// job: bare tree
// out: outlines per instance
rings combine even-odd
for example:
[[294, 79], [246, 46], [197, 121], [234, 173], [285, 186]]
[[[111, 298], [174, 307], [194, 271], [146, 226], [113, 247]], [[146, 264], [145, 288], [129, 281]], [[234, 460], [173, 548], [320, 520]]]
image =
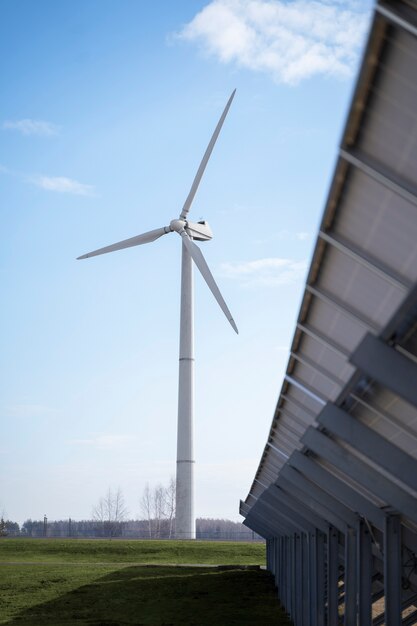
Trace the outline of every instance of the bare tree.
[[151, 489], [147, 483], [140, 501], [141, 513], [148, 524], [149, 538], [159, 538], [163, 536], [171, 538], [173, 533], [173, 529], [175, 517], [175, 479], [171, 478], [167, 488], [160, 484]]
[[140, 502], [141, 512], [145, 520], [147, 520], [148, 524], [149, 538], [152, 538], [153, 534], [152, 513], [152, 496], [150, 488], [148, 483], [147, 483], [143, 492], [142, 497]]
[[125, 505], [123, 493], [120, 487], [114, 491], [109, 487], [105, 496], [100, 498], [99, 502], [93, 509], [93, 519], [100, 524], [103, 532], [103, 535], [112, 537], [121, 534], [122, 524], [128, 513], [127, 509]]
[[6, 511], [4, 507], [2, 507], [2, 510], [0, 516], [0, 536], [7, 536], [8, 532], [7, 533], [6, 521], [7, 515]]
[[7, 533], [6, 523], [3, 517], [1, 517], [0, 520], [0, 537], [7, 536], [8, 532]]
[[165, 507], [166, 517], [168, 521], [169, 525], [169, 538], [171, 539], [173, 534], [175, 518], [176, 508], [176, 480], [172, 475], [168, 485], [165, 489]]
[[154, 488], [153, 493], [153, 517], [155, 521], [155, 538], [161, 538], [161, 525], [163, 520], [165, 516], [164, 506], [165, 502], [165, 498], [164, 487], [160, 484]]

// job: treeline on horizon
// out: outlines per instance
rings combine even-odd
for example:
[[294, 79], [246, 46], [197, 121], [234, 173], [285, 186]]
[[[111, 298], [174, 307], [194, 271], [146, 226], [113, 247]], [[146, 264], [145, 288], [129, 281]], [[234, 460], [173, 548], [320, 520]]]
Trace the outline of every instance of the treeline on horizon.
[[[93, 508], [91, 519], [77, 521], [70, 518], [63, 520], [49, 521], [45, 516], [43, 520], [28, 519], [20, 526], [15, 522], [6, 519], [5, 511], [0, 517], [0, 536], [39, 538], [112, 538], [139, 539], [181, 539], [175, 532], [176, 498], [176, 484], [173, 476], [166, 486], [159, 484], [153, 487], [146, 484], [140, 499], [140, 519], [130, 519], [121, 487], [114, 489], [109, 487]], [[261, 537], [239, 522], [226, 519], [196, 518], [196, 538], [211, 540], [249, 541], [264, 541]]]
[[[67, 537], [77, 539], [97, 538], [148, 539], [179, 539], [174, 534], [173, 525], [164, 520], [127, 520], [123, 522], [98, 522], [94, 520], [84, 520], [76, 521], [71, 519], [51, 521], [47, 520], [36, 520], [28, 519], [21, 526], [16, 522], [4, 520], [0, 532], [0, 536], [7, 537], [26, 537], [39, 538], [46, 537], [63, 539]], [[196, 523], [196, 538], [201, 539], [231, 541], [264, 541], [261, 537], [239, 522], [223, 519], [197, 518]]]
[[[0, 536], [7, 537], [48, 538], [113, 538], [136, 539], [169, 539], [178, 538], [174, 532], [175, 520], [157, 519], [114, 521], [108, 521], [86, 520], [76, 521], [72, 519], [50, 521], [45, 518], [44, 520], [26, 520], [20, 527], [18, 523], [8, 520], [1, 521]], [[257, 541], [264, 541], [261, 537], [239, 522], [225, 519], [197, 518], [196, 523], [196, 538], [204, 540]]]

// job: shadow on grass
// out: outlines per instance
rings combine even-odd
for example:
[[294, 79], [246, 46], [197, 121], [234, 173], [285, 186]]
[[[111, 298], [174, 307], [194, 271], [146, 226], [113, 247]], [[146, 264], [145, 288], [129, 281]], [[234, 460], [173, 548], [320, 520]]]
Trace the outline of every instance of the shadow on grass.
[[22, 611], [19, 615], [8, 621], [9, 625], [41, 626], [45, 624], [52, 626], [68, 626], [78, 624], [95, 626], [154, 625], [186, 625], [209, 626], [254, 625], [290, 625], [278, 603], [272, 577], [266, 571], [205, 569], [201, 568], [143, 567], [133, 566], [116, 570], [57, 598]]

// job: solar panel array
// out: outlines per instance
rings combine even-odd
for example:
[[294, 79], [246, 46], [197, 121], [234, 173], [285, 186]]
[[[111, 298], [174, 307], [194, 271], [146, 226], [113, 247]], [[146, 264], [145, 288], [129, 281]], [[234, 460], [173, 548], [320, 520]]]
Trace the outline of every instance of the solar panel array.
[[292, 342], [288, 365], [266, 445], [250, 491], [240, 509], [247, 525], [267, 539], [268, 568], [274, 573], [280, 599], [297, 626], [388, 624], [417, 624], [417, 4], [412, 0], [396, 0], [377, 4], [323, 217]]

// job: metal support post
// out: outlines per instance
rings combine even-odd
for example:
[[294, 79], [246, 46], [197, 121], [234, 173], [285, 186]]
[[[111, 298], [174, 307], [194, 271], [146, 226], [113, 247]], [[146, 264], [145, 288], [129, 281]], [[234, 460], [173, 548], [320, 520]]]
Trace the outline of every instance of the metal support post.
[[291, 555], [292, 564], [291, 589], [291, 597], [292, 617], [295, 623], [296, 622], [297, 616], [297, 587], [296, 580], [297, 582], [296, 553], [296, 535], [295, 532], [291, 539], [292, 554]]
[[326, 587], [325, 583], [326, 575], [325, 563], [326, 541], [326, 535], [318, 530], [316, 534], [317, 556], [316, 564], [317, 582], [317, 601], [316, 626], [322, 626], [325, 622], [326, 609], [325, 605]]
[[385, 602], [385, 622], [391, 626], [400, 626], [402, 621], [401, 590], [401, 530], [400, 515], [395, 515], [387, 514], [384, 535], [384, 580]]
[[295, 536], [295, 609], [295, 624], [298, 626], [303, 626], [302, 615], [303, 593], [303, 580], [302, 571], [303, 567], [302, 560], [303, 555], [302, 550], [302, 534], [298, 532]]
[[280, 550], [279, 573], [279, 599], [283, 605], [285, 601], [285, 537], [281, 535], [280, 540]]
[[302, 568], [302, 595], [301, 600], [302, 622], [303, 626], [310, 626], [309, 613], [309, 599], [310, 595], [309, 588], [309, 562], [308, 539], [308, 535], [304, 532], [301, 537]]
[[327, 570], [327, 622], [328, 626], [338, 626], [339, 622], [338, 613], [338, 580], [339, 574], [338, 551], [339, 548], [338, 533], [337, 529], [333, 527], [329, 527], [328, 536]]
[[317, 537], [318, 531], [315, 533], [309, 533], [308, 538], [308, 580], [309, 584], [308, 588], [309, 592], [308, 594], [309, 612], [309, 626], [320, 626], [317, 620], [318, 606], [318, 544]]
[[274, 574], [275, 584], [277, 591], [278, 595], [280, 594], [281, 590], [281, 584], [279, 575], [279, 571], [281, 559], [281, 553], [280, 549], [281, 543], [281, 538], [282, 537], [278, 536], [275, 539], [275, 570]]
[[349, 527], [345, 535], [345, 560], [344, 583], [345, 593], [344, 626], [355, 626], [357, 622], [356, 618], [357, 614], [357, 534], [354, 528]]
[[358, 604], [359, 622], [360, 626], [372, 626], [372, 544], [370, 531], [365, 521], [359, 521], [358, 529]]
[[272, 571], [275, 575], [276, 574], [277, 564], [277, 536], [272, 539], [271, 551], [272, 561]]
[[289, 548], [290, 540], [289, 536], [287, 534], [284, 541], [285, 544], [284, 549], [285, 558], [284, 571], [284, 576], [283, 580], [284, 584], [284, 593], [282, 599], [284, 605], [287, 613], [290, 613], [290, 580], [291, 582], [290, 573], [290, 552]]
[[271, 571], [270, 554], [270, 549], [271, 539], [267, 539], [266, 542], [266, 567], [268, 571]]
[[292, 606], [293, 581], [292, 566], [292, 557], [293, 539], [290, 535], [287, 542], [287, 610], [288, 614], [292, 617], [294, 616]]

